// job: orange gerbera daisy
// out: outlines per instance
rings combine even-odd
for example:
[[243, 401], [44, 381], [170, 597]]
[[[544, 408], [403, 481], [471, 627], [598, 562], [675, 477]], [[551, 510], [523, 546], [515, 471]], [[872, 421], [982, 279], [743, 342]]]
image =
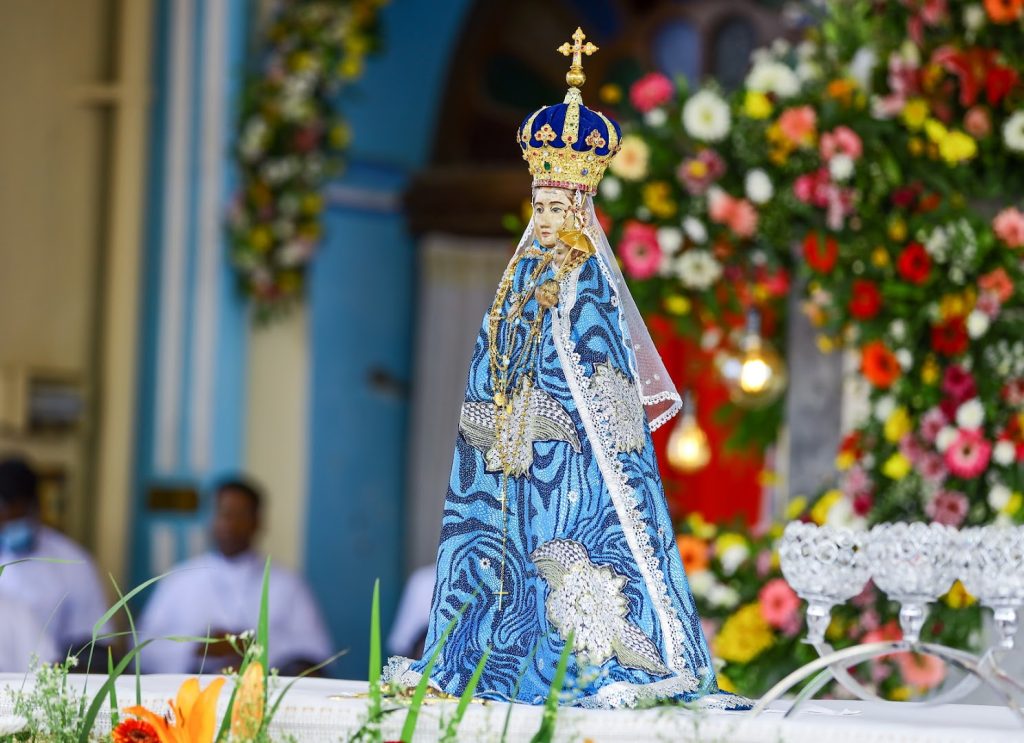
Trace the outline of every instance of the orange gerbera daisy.
[[989, 17], [994, 23], [1001, 24], [1009, 24], [1019, 19], [1024, 8], [1024, 0], [985, 0], [984, 5]]
[[704, 570], [708, 567], [709, 560], [708, 555], [708, 547], [705, 541], [691, 535], [678, 535], [677, 544], [686, 573], [690, 574]]
[[871, 341], [862, 348], [862, 372], [869, 381], [877, 387], [888, 388], [901, 376], [901, 369], [895, 354], [881, 341]]
[[125, 713], [140, 718], [151, 726], [156, 732], [160, 743], [212, 743], [215, 732], [217, 699], [225, 681], [223, 677], [214, 679], [206, 688], [200, 691], [199, 680], [193, 677], [186, 680], [179, 689], [176, 699], [169, 702], [173, 716], [173, 722], [141, 706], [135, 706], [124, 709]]
[[118, 724], [112, 731], [112, 743], [160, 743], [160, 739], [156, 729], [149, 723], [141, 719], [127, 718]]

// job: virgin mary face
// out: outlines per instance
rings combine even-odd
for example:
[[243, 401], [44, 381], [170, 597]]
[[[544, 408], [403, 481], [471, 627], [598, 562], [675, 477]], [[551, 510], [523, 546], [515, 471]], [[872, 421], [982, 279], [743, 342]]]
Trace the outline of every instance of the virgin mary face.
[[571, 195], [568, 190], [559, 188], [544, 187], [536, 189], [533, 200], [533, 209], [536, 238], [543, 247], [550, 248], [556, 245], [558, 238], [558, 233], [565, 225], [570, 214], [571, 200]]

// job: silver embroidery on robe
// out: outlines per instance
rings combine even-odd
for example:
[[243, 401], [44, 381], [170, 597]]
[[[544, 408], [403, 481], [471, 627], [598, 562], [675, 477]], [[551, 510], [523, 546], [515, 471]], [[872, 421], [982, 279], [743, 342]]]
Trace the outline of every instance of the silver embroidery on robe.
[[591, 412], [598, 430], [610, 451], [618, 453], [641, 451], [645, 443], [644, 419], [645, 413], [635, 385], [629, 377], [609, 363], [596, 364], [589, 383], [589, 397], [591, 405]]
[[582, 449], [570, 414], [553, 398], [541, 389], [533, 388], [528, 379], [514, 392], [509, 406], [499, 411], [493, 402], [464, 401], [460, 421], [460, 432], [469, 444], [484, 453], [485, 470], [489, 472], [506, 472], [512, 476], [522, 476], [528, 472], [533, 463], [533, 443], [540, 441], [566, 441], [578, 454]]
[[628, 600], [621, 592], [627, 581], [610, 566], [593, 564], [584, 546], [573, 540], [551, 540], [539, 546], [529, 557], [551, 588], [546, 603], [546, 616], [564, 640], [574, 632], [574, 646], [582, 664], [600, 666], [615, 655], [622, 666], [643, 670], [655, 675], [666, 675], [671, 671], [665, 666], [655, 645], [640, 629], [625, 619], [629, 612]]

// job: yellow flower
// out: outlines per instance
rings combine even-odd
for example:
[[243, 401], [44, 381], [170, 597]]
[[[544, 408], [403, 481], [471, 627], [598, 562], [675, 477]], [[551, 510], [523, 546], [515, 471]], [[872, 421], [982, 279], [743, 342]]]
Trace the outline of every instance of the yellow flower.
[[731, 680], [721, 672], [716, 674], [718, 687], [721, 691], [732, 693], [737, 693], [737, 689]]
[[250, 741], [256, 739], [263, 722], [265, 703], [264, 672], [261, 662], [255, 661], [249, 664], [239, 683], [238, 689], [232, 711], [230, 730], [232, 740], [243, 741]]
[[842, 472], [847, 470], [855, 464], [857, 460], [856, 455], [850, 451], [842, 451], [836, 456], [835, 465], [837, 470]]
[[974, 307], [976, 300], [976, 295], [971, 288], [962, 293], [955, 293], [944, 295], [940, 298], [939, 307], [940, 318], [944, 321], [954, 318], [961, 318], [967, 316]]
[[913, 98], [907, 102], [902, 112], [901, 116], [906, 126], [912, 130], [918, 130], [924, 125], [929, 113], [928, 103], [923, 99], [919, 98]]
[[253, 250], [259, 253], [264, 253], [272, 246], [272, 235], [269, 229], [263, 226], [258, 226], [251, 231], [249, 237], [249, 243]]
[[888, 692], [888, 698], [893, 701], [905, 701], [911, 698], [911, 690], [909, 686], [905, 685], [902, 685]]
[[600, 87], [598, 93], [601, 100], [606, 103], [613, 104], [613, 105], [619, 103], [622, 99], [622, 90], [619, 86], [609, 83]]
[[932, 143], [938, 145], [949, 134], [947, 129], [940, 121], [930, 118], [924, 122], [924, 130], [927, 137]]
[[804, 495], [799, 495], [790, 500], [785, 509], [785, 517], [787, 521], [795, 520], [803, 513], [807, 506], [807, 499]]
[[715, 551], [717, 555], [722, 555], [731, 548], [736, 547], [740, 547], [747, 548], [747, 540], [739, 533], [722, 533], [715, 541]]
[[647, 175], [650, 150], [646, 142], [639, 136], [630, 134], [622, 137], [620, 150], [609, 164], [609, 170], [615, 175], [626, 180], [635, 181], [642, 180]]
[[908, 150], [912, 156], [917, 157], [921, 156], [924, 151], [924, 144], [920, 138], [916, 137], [913, 137], [909, 139], [907, 144]]
[[890, 456], [882, 466], [882, 473], [891, 479], [896, 480], [901, 480], [907, 476], [912, 468], [910, 461], [901, 453], [897, 452]]
[[873, 251], [871, 257], [871, 261], [874, 266], [880, 268], [886, 267], [890, 262], [890, 257], [888, 251], [882, 246], [878, 246]]
[[643, 186], [642, 192], [643, 202], [653, 215], [662, 219], [669, 219], [675, 215], [677, 210], [677, 204], [671, 197], [672, 193], [671, 186], [665, 181], [653, 181]]
[[124, 712], [146, 721], [156, 729], [161, 743], [212, 743], [215, 731], [217, 698], [225, 681], [223, 677], [216, 678], [204, 689], [200, 692], [199, 679], [192, 677], [182, 683], [175, 700], [170, 703], [173, 721], [169, 721], [166, 717], [154, 713], [142, 706], [127, 707]]
[[811, 510], [810, 515], [812, 520], [819, 525], [824, 524], [827, 519], [829, 513], [835, 504], [843, 498], [843, 492], [837, 489], [831, 489], [824, 494], [814, 505]]
[[921, 374], [922, 383], [931, 386], [937, 383], [941, 374], [941, 370], [937, 362], [934, 357], [929, 356], [926, 360], [922, 367]]
[[895, 443], [899, 441], [912, 430], [913, 424], [910, 415], [905, 407], [899, 406], [889, 416], [884, 425], [884, 436], [890, 442]]
[[964, 132], [954, 130], [939, 142], [939, 154], [947, 163], [954, 165], [974, 158], [978, 151], [977, 142], [970, 136]]
[[833, 642], [840, 640], [844, 636], [846, 627], [844, 621], [837, 615], [833, 615], [827, 628], [826, 629], [826, 638]]
[[759, 472], [757, 480], [758, 480], [758, 485], [762, 487], [774, 487], [778, 482], [778, 475], [774, 470], [764, 469]]
[[888, 235], [890, 239], [897, 243], [902, 242], [906, 239], [907, 233], [907, 225], [903, 219], [899, 217], [893, 217], [888, 224]]
[[769, 648], [774, 642], [774, 634], [762, 615], [760, 605], [755, 602], [742, 607], [725, 620], [713, 643], [713, 648], [716, 655], [722, 659], [730, 662], [747, 663]]
[[767, 95], [761, 92], [755, 91], [748, 91], [745, 96], [744, 100], [743, 109], [744, 114], [750, 118], [759, 120], [769, 117], [773, 111], [773, 106]]
[[689, 299], [681, 295], [671, 295], [664, 300], [665, 309], [671, 314], [676, 315], [685, 315], [690, 311], [691, 303]]
[[820, 352], [826, 355], [832, 353], [835, 349], [836, 345], [834, 340], [828, 336], [824, 335], [818, 335], [816, 338], [816, 344]]
[[717, 530], [714, 524], [707, 522], [699, 512], [694, 512], [687, 517], [688, 526], [694, 535], [703, 539], [710, 539], [714, 537]]
[[943, 597], [944, 602], [952, 608], [957, 609], [972, 605], [978, 600], [968, 592], [959, 579], [953, 583], [950, 589]]
[[1022, 504], [1024, 504], [1024, 495], [1015, 491], [1005, 505], [1001, 512], [1009, 516], [1014, 516], [1021, 508]]

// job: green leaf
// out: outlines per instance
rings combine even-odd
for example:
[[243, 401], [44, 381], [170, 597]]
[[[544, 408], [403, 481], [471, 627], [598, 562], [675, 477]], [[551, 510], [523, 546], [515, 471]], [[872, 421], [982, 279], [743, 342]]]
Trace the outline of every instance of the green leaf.
[[468, 600], [456, 615], [451, 619], [434, 649], [417, 685], [408, 710], [402, 730], [400, 738], [403, 743], [411, 743], [415, 730], [420, 710], [422, 706], [430, 680], [430, 674], [442, 649], [455, 625], [462, 613], [468, 605]]
[[476, 667], [463, 693], [453, 716], [449, 721], [444, 736], [443, 741], [457, 741], [457, 729], [472, 699], [487, 661], [492, 650], [488, 646]]
[[558, 709], [559, 696], [563, 686], [568, 664], [569, 657], [572, 652], [574, 644], [574, 633], [570, 632], [559, 659], [555, 674], [550, 685], [540, 728], [531, 740], [531, 743], [552, 743]]
[[374, 585], [371, 608], [371, 634], [370, 641], [368, 678], [369, 682], [369, 704], [368, 715], [371, 724], [380, 720], [382, 706], [382, 692], [380, 687], [381, 659], [381, 638], [379, 596], [380, 579], [376, 578]]
[[[110, 690], [110, 705], [111, 729], [116, 728], [119, 723], [119, 715], [118, 711], [119, 707], [116, 692], [116, 686], [112, 686]], [[113, 673], [114, 669], [112, 650], [108, 646], [107, 651], [108, 658], [107, 671], [108, 677]]]

